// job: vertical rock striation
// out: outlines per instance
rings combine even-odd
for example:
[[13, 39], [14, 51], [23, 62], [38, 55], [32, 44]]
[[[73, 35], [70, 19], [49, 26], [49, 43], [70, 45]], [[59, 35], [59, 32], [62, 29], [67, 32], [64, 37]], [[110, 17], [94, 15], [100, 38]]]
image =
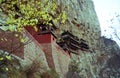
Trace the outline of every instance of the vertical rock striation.
[[[68, 55], [61, 47], [56, 44], [55, 39], [54, 42], [49, 43], [50, 46], [49, 47], [48, 45], [49, 44], [43, 45], [40, 43], [37, 42], [39, 41], [35, 38], [40, 38], [39, 37], [38, 34], [35, 33], [38, 37], [34, 38], [36, 37], [32, 36], [32, 34], [28, 33], [31, 35], [27, 35], [27, 36], [34, 41], [29, 44], [29, 45], [24, 46], [25, 54], [24, 52], [24, 57], [25, 57], [22, 64], [25, 65], [30, 65], [35, 59], [42, 61], [45, 65], [46, 69], [49, 68], [47, 64], [50, 63], [51, 67], [53, 66], [52, 64], [55, 63], [54, 68], [56, 68], [56, 71], [60, 74], [60, 78], [63, 78], [65, 75], [65, 78], [120, 78], [120, 49], [118, 45], [117, 45], [115, 41], [108, 39], [104, 37], [101, 37], [101, 31], [100, 26], [94, 7], [93, 1], [91, 0], [55, 0], [59, 8], [57, 13], [62, 13], [60, 12], [65, 11], [67, 15], [67, 19], [65, 23], [66, 24], [56, 23], [57, 28], [58, 28], [55, 32], [58, 39], [61, 38], [61, 34], [65, 31], [69, 31], [72, 34], [80, 39], [81, 39], [85, 40], [89, 47], [89, 50], [82, 50], [80, 49], [78, 50], [79, 54], [80, 55], [78, 55], [71, 53], [71, 56]], [[72, 66], [68, 66], [70, 60], [75, 60], [73, 67], [73, 69]], [[53, 63], [51, 61], [50, 57], [45, 56], [45, 52], [47, 56], [49, 53], [52, 58]], [[3, 18], [0, 14], [0, 22], [1, 20], [4, 24]], [[45, 60], [48, 58], [49, 62]], [[51, 51], [51, 55], [50, 53], [49, 51]], [[77, 69], [75, 68], [77, 65]], [[30, 31], [33, 33], [35, 32]], [[48, 46], [47, 48], [46, 46], [47, 45]], [[65, 72], [68, 71], [67, 73]], [[31, 60], [32, 58], [32, 62]]]
[[[81, 71], [79, 73], [80, 77], [83, 78], [107, 78], [114, 77], [112, 78], [117, 78], [120, 76], [116, 77], [120, 74], [119, 72], [117, 72], [117, 74], [114, 74], [115, 72], [113, 72], [114, 70], [111, 69], [109, 69], [113, 71], [110, 72], [113, 73], [115, 76], [109, 76], [110, 74], [105, 74], [107, 69], [105, 69], [112, 66], [114, 68], [115, 65], [115, 68], [119, 68], [119, 64], [120, 65], [118, 61], [114, 62], [115, 60], [119, 59], [119, 53], [120, 50], [117, 44], [113, 41], [104, 37], [101, 37], [101, 31], [100, 26], [95, 10], [94, 5], [92, 0], [55, 0], [58, 4], [60, 11], [62, 10], [66, 11], [67, 15], [67, 20], [65, 24], [60, 24], [60, 23], [57, 25], [59, 29], [56, 32], [58, 37], [60, 37], [60, 34], [64, 31], [68, 31], [72, 33], [74, 35], [85, 40], [88, 44], [90, 48], [90, 50], [86, 51], [79, 50], [79, 55], [72, 54], [72, 59], [78, 60], [80, 62], [79, 65], [79, 69], [81, 69]], [[114, 71], [119, 71], [117, 70], [116, 70]]]

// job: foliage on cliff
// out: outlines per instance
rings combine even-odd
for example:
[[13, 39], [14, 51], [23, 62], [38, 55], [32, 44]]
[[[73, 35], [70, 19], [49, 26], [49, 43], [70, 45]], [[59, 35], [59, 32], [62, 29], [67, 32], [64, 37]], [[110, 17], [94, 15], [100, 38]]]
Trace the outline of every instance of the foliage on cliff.
[[54, 22], [59, 22], [64, 23], [66, 19], [66, 15], [65, 11], [59, 12], [58, 6], [56, 4], [53, 0], [0, 0], [0, 11], [7, 15], [9, 17], [6, 22], [6, 24], [10, 27], [6, 27], [6, 30], [15, 31], [21, 32], [19, 31], [23, 30], [23, 27], [26, 26], [33, 26], [37, 32], [36, 24], [40, 23], [45, 24], [51, 26], [53, 25], [49, 22], [52, 20]]
[[[25, 42], [25, 38], [23, 36], [19, 35], [19, 33], [16, 34], [16, 32], [20, 32], [23, 31], [25, 26], [32, 26], [35, 30], [36, 32], [37, 30], [37, 29], [36, 25], [39, 24], [45, 24], [49, 26], [53, 26], [51, 25], [54, 24], [49, 21], [56, 22], [64, 23], [66, 19], [66, 15], [65, 11], [60, 11], [55, 1], [53, 0], [0, 0], [0, 13], [6, 14], [5, 15], [9, 18], [6, 18], [5, 24], [0, 25], [2, 29], [3, 28], [6, 32], [8, 30], [12, 32], [14, 37], [14, 34], [16, 38], [20, 38], [20, 42], [23, 43], [22, 45], [23, 46], [29, 43], [29, 41]], [[11, 42], [8, 39], [3, 36], [3, 38], [0, 38], [0, 42]], [[12, 47], [14, 46], [12, 46], [15, 38], [13, 37], [11, 40], [12, 42], [8, 44], [11, 44], [11, 48], [14, 48]], [[11, 53], [13, 52], [13, 49], [12, 49], [11, 50], [10, 54]], [[3, 57], [0, 57], [1, 61]], [[21, 45], [20, 46], [17, 48], [21, 47]], [[0, 32], [2, 32], [1, 30]], [[8, 47], [7, 45], [6, 47]]]

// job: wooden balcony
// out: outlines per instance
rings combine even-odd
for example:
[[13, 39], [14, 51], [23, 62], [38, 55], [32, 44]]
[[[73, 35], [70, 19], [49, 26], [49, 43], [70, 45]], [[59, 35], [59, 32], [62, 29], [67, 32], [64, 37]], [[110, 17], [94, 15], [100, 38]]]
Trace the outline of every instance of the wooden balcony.
[[89, 46], [85, 43], [81, 42], [80, 45], [80, 47], [85, 49], [89, 49]]
[[[67, 47], [66, 51], [67, 50], [72, 53], [76, 54], [80, 54], [78, 52], [78, 50], [88, 50], [89, 48], [89, 47], [86, 42], [85, 40], [81, 39], [80, 39], [69, 32], [67, 31], [63, 33], [62, 32], [61, 39], [63, 41], [59, 42], [58, 46], [59, 44], [62, 48], [66, 49], [64, 48]], [[63, 47], [63, 45], [64, 45], [64, 46]]]

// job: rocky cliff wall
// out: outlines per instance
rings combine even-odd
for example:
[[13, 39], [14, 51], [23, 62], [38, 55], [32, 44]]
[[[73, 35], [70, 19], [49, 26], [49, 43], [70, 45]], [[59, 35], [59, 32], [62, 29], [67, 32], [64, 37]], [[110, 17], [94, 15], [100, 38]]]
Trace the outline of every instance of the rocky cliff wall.
[[[119, 68], [118, 65], [119, 67], [119, 62], [117, 62], [118, 67], [114, 65], [113, 62], [112, 58], [114, 58], [114, 62], [116, 57], [116, 59], [119, 59], [119, 52], [120, 54], [119, 46], [113, 41], [104, 37], [101, 37], [101, 31], [99, 22], [94, 8], [94, 4], [93, 4], [92, 0], [56, 0], [56, 1], [58, 4], [60, 9], [65, 10], [67, 14], [67, 20], [65, 24], [59, 24], [57, 25], [59, 29], [55, 32], [58, 32], [57, 36], [59, 36], [64, 30], [68, 30], [70, 32], [74, 35], [85, 40], [89, 45], [90, 49], [92, 52], [91, 54], [90, 51], [85, 51], [79, 50], [79, 55], [72, 54], [72, 59], [79, 61], [79, 66], [78, 66], [81, 71], [79, 73], [80, 77], [78, 78], [106, 78], [111, 77], [118, 78], [120, 76], [116, 77], [120, 74], [119, 71], [117, 70], [114, 71], [118, 71], [116, 75], [113, 71], [115, 70], [106, 69], [107, 67], [105, 66], [109, 63], [111, 67], [111, 63], [114, 69], [114, 66], [116, 67]], [[106, 70], [109, 70], [110, 72], [109, 74], [105, 74]], [[115, 76], [110, 76], [110, 73], [114, 74]], [[111, 61], [112, 60], [112, 63]]]
[[97, 43], [97, 39], [100, 37], [101, 33], [100, 25], [95, 11], [93, 1], [91, 0], [56, 0], [57, 4], [58, 2], [59, 8], [59, 9], [65, 11], [67, 15], [67, 20], [65, 24], [59, 24], [57, 25], [59, 29], [58, 30], [58, 34], [59, 32], [58, 36], [61, 32], [62, 33], [63, 30], [67, 30], [69, 31], [80, 38], [82, 38], [87, 41], [91, 48], [95, 47], [96, 43]]
[[[99, 23], [94, 7], [92, 0], [55, 0], [59, 7], [59, 13], [62, 10], [66, 11], [67, 17], [65, 24], [57, 23], [56, 24], [56, 25], [58, 28], [55, 32], [58, 38], [60, 38], [61, 33], [66, 30], [67, 30], [73, 34], [74, 35], [85, 40], [89, 46], [90, 48], [90, 50], [86, 50], [84, 51], [80, 49], [78, 52], [79, 52], [79, 55], [73, 54], [71, 52], [71, 58], [70, 58], [63, 53], [64, 51], [57, 45], [56, 47], [56, 43], [53, 43], [50, 47], [52, 48], [50, 48], [52, 52], [53, 57], [52, 61], [54, 61], [54, 66], [59, 74], [60, 74], [61, 78], [65, 77], [68, 78], [120, 78], [120, 61], [119, 63], [120, 57], [120, 49], [118, 45], [113, 41], [104, 37], [101, 37], [101, 32]], [[27, 53], [30, 54], [28, 57], [34, 56], [32, 57], [35, 58], [35, 53], [32, 54], [32, 52], [36, 52], [35, 51], [39, 53], [39, 51], [45, 60], [45, 57], [45, 56], [43, 51], [37, 49], [41, 49], [41, 48], [37, 46], [36, 48], [36, 43], [32, 42], [29, 46], [27, 44], [25, 47], [25, 51], [28, 51], [24, 54], [27, 56]], [[73, 65], [70, 65], [72, 64], [68, 62], [74, 60]], [[29, 64], [29, 61], [28, 63], [26, 62], [25, 64]], [[35, 49], [34, 51], [32, 48], [32, 47]], [[29, 60], [27, 57], [26, 60]], [[50, 58], [48, 57], [46, 57], [46, 58]], [[68, 71], [67, 73], [65, 72]], [[36, 41], [35, 39], [34, 41]], [[23, 64], [24, 65], [24, 61]], [[76, 68], [77, 66], [77, 70]], [[78, 71], [79, 69], [79, 73]], [[36, 76], [35, 78], [37, 78]], [[47, 69], [47, 66], [46, 67]]]
[[59, 24], [57, 25], [59, 29], [57, 30], [58, 34], [57, 33], [58, 37], [64, 30], [68, 30], [70, 32], [74, 35], [85, 40], [89, 46], [91, 51], [94, 53], [92, 53], [89, 51], [85, 51], [79, 50], [79, 55], [72, 54], [72, 59], [76, 60], [80, 62], [79, 64], [79, 68], [81, 71], [79, 73], [80, 77], [83, 78], [96, 78], [98, 74], [97, 71], [99, 70], [97, 69], [98, 65], [96, 63], [96, 59], [98, 54], [99, 54], [100, 51], [99, 48], [97, 49], [98, 46], [99, 47], [98, 41], [99, 41], [101, 35], [101, 31], [99, 22], [94, 8], [94, 4], [93, 4], [92, 0], [56, 0], [56, 1], [58, 4], [60, 9], [65, 10], [67, 14], [67, 20], [65, 24]]

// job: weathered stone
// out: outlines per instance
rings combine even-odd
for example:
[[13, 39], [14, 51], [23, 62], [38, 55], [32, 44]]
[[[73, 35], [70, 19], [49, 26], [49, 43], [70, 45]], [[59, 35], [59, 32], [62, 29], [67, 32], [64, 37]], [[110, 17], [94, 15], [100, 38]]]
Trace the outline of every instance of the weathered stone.
[[[67, 30], [74, 35], [85, 40], [88, 45], [89, 43], [89, 50], [78, 50], [79, 54], [80, 55], [76, 55], [71, 53], [70, 55], [59, 46], [56, 43], [56, 39], [51, 35], [49, 35], [49, 39], [51, 40], [46, 39], [47, 41], [47, 43], [43, 42], [45, 40], [39, 38], [43, 38], [37, 35], [37, 33], [30, 29], [30, 32], [23, 35], [27, 35], [26, 41], [27, 40], [32, 40], [32, 42], [27, 45], [24, 46], [24, 59], [20, 60], [22, 65], [23, 66], [25, 70], [29, 69], [32, 64], [35, 61], [33, 60], [37, 60], [37, 62], [42, 63], [42, 68], [45, 68], [45, 70], [42, 70], [39, 66], [38, 70], [35, 67], [34, 70], [35, 71], [45, 72], [44, 71], [50, 68], [54, 68], [59, 74], [61, 78], [64, 78], [67, 73], [67, 77], [71, 76], [78, 78], [119, 78], [120, 76], [120, 66], [119, 62], [120, 50], [119, 46], [113, 41], [104, 37], [101, 37], [101, 32], [99, 22], [97, 16], [95, 12], [94, 5], [92, 1], [93, 0], [55, 0], [59, 7], [59, 10], [63, 10], [66, 11], [67, 17], [65, 24], [58, 23], [56, 24], [58, 28], [58, 29], [54, 31], [59, 39], [60, 39], [62, 32]], [[78, 73], [73, 72], [69, 72], [69, 64], [72, 59], [73, 59], [80, 62], [79, 65], [79, 69], [82, 70]]]

